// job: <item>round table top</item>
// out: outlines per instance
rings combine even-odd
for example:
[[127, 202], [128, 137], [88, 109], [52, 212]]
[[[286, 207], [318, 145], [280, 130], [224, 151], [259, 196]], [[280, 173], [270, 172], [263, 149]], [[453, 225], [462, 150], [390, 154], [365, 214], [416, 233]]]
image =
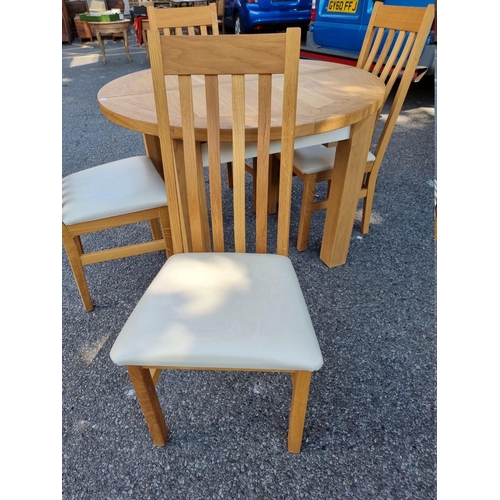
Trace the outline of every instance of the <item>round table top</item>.
[[[296, 137], [335, 130], [353, 124], [378, 111], [382, 104], [385, 92], [385, 87], [382, 81], [371, 73], [348, 65], [312, 60], [300, 60], [296, 129]], [[151, 73], [149, 69], [123, 76], [106, 84], [98, 93], [98, 101], [102, 114], [116, 124], [132, 130], [158, 136], [157, 121]], [[272, 120], [271, 139], [279, 139], [281, 126], [282, 76], [274, 76], [273, 81], [273, 95]], [[178, 94], [176, 77], [166, 77], [167, 92], [169, 96], [169, 109], [174, 138], [182, 138], [180, 126], [180, 113], [174, 98]], [[248, 124], [248, 140], [256, 140], [252, 135], [252, 126], [257, 123], [257, 88], [255, 76], [249, 76], [247, 89], [248, 95], [246, 104]], [[221, 141], [230, 141], [232, 127], [229, 107], [227, 111], [228, 118], [224, 118], [224, 94], [229, 95], [230, 83], [229, 79], [222, 77], [219, 84], [221, 107]], [[204, 113], [204, 86], [201, 76], [194, 86], [193, 92], [199, 91], [200, 107], [195, 109], [196, 125], [199, 130], [206, 128]]]

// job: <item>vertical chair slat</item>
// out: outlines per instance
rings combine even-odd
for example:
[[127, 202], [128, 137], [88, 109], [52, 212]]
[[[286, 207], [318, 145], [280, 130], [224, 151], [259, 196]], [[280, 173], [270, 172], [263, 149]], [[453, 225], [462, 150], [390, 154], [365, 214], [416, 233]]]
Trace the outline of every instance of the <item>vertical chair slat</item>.
[[207, 107], [207, 128], [209, 171], [210, 195], [213, 247], [214, 251], [219, 252], [224, 251], [224, 230], [223, 221], [222, 188], [220, 148], [220, 119], [219, 106], [218, 77], [215, 75], [208, 75], [205, 77], [206, 97], [206, 103], [210, 102], [214, 105]]
[[385, 62], [395, 35], [395, 30], [389, 30], [385, 39], [385, 43], [383, 45], [382, 49], [379, 54], [377, 61], [371, 73], [378, 75], [384, 63]]
[[269, 189], [269, 151], [271, 108], [272, 84], [272, 75], [260, 75], [259, 80], [259, 106], [258, 117], [259, 137], [257, 157], [257, 177], [255, 198], [256, 202], [256, 249], [257, 253], [266, 253], [267, 249], [268, 229], [268, 220], [267, 213]]
[[180, 75], [178, 79], [179, 83], [179, 91], [182, 120], [182, 129], [183, 147], [185, 168], [186, 192], [188, 203], [192, 248], [194, 252], [202, 250], [204, 241], [202, 231], [203, 226], [200, 211], [196, 208], [200, 206], [201, 200], [198, 185], [198, 177], [197, 166], [200, 159], [198, 158], [194, 130], [194, 117], [192, 93], [192, 85], [191, 76], [184, 76]]
[[407, 63], [408, 58], [415, 41], [417, 34], [413, 33], [409, 33], [405, 44], [404, 49], [399, 60], [398, 60], [394, 70], [390, 78], [386, 84], [386, 97], [391, 90], [395, 82], [399, 77], [401, 70], [403, 70]]
[[400, 31], [395, 41], [390, 55], [387, 59], [386, 64], [380, 78], [385, 82], [389, 74], [390, 75], [396, 60], [399, 56], [399, 53], [406, 36], [406, 32]]
[[392, 42], [394, 39], [395, 30], [384, 30], [385, 40], [383, 44], [381, 43], [382, 48], [377, 47], [379, 54], [377, 57], [377, 61], [374, 66], [372, 72], [375, 75], [379, 75], [384, 66], [388, 54], [391, 47]]
[[[281, 149], [280, 181], [279, 192], [278, 224], [277, 247], [276, 252], [280, 255], [288, 256], [290, 228], [293, 167], [297, 102], [295, 98], [289, 104], [283, 107], [282, 114]], [[298, 84], [299, 68], [295, 62], [300, 56], [300, 31], [294, 30], [286, 34], [290, 37], [290, 49], [286, 51], [285, 60], [285, 74], [283, 90], [283, 95], [286, 96], [296, 94]]]
[[362, 64], [361, 68], [367, 71], [371, 71], [371, 67], [374, 63], [376, 59], [377, 53], [382, 41], [384, 34], [384, 30], [377, 28], [376, 31], [376, 36], [366, 61]]
[[233, 120], [233, 182], [234, 230], [235, 248], [236, 252], [246, 252], [245, 195], [245, 79], [244, 75], [232, 75], [232, 98]]

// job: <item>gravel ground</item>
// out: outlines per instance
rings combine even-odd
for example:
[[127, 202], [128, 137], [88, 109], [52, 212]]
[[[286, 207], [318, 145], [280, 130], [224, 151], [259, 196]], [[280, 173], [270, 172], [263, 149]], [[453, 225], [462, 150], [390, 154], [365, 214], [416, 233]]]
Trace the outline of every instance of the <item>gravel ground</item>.
[[[433, 211], [435, 168], [435, 120], [434, 79], [425, 79], [412, 85], [388, 149], [378, 180], [370, 233], [362, 236], [358, 219], [354, 226], [347, 264], [330, 270], [318, 259], [324, 213], [314, 214], [308, 251], [299, 253], [292, 247], [290, 256], [297, 272], [324, 357], [324, 365], [313, 377], [301, 455], [287, 454], [286, 435], [291, 389], [287, 376], [280, 374], [189, 372], [163, 373], [157, 388], [170, 431], [166, 447], [153, 446], [125, 369], [113, 364], [108, 353], [123, 324], [166, 258], [158, 253], [90, 266], [87, 275], [95, 307], [93, 313], [84, 312], [65, 253], [62, 249], [62, 495], [64, 499], [273, 499], [436, 499], [436, 244], [433, 238]], [[100, 113], [95, 95], [104, 84], [122, 75], [150, 67], [143, 51], [131, 36], [132, 63], [127, 63], [122, 42], [106, 40], [107, 65], [102, 65], [97, 42], [62, 45], [62, 176], [129, 155], [145, 154], [141, 135], [112, 124]], [[148, 226], [140, 225], [134, 229], [84, 239], [92, 247], [112, 237], [125, 240], [148, 237]], [[297, 233], [301, 184], [294, 185], [292, 243]]]

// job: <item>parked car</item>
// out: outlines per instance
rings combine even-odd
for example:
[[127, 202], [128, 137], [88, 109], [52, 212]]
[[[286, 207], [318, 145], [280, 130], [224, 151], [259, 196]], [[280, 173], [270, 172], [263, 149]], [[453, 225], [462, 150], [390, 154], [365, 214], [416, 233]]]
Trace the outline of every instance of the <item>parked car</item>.
[[233, 29], [235, 34], [264, 32], [269, 31], [280, 31], [284, 30], [288, 27], [300, 27], [306, 32], [310, 21], [311, 13], [312, 0], [226, 0], [225, 5], [225, 25], [231, 29]]
[[[303, 58], [329, 60], [335, 62], [341, 62], [355, 65], [365, 36], [367, 26], [372, 12], [374, 2], [379, 0], [350, 0], [345, 1], [327, 0], [313, 0], [311, 12], [311, 20], [306, 37], [306, 40], [302, 47], [301, 54]], [[431, 76], [435, 71], [435, 59], [437, 43], [437, 25], [435, 17], [434, 23], [419, 63], [418, 74], [422, 75], [426, 72]], [[433, 0], [384, 0], [385, 5], [399, 5], [417, 7], [425, 7], [430, 3], [437, 3]]]

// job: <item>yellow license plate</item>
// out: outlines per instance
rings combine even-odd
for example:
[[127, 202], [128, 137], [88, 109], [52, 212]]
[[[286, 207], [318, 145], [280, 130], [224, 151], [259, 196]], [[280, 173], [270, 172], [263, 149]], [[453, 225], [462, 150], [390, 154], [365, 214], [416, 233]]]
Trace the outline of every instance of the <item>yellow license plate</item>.
[[329, 0], [327, 11], [328, 12], [350, 13], [352, 14], [356, 13], [358, 4], [358, 0]]

